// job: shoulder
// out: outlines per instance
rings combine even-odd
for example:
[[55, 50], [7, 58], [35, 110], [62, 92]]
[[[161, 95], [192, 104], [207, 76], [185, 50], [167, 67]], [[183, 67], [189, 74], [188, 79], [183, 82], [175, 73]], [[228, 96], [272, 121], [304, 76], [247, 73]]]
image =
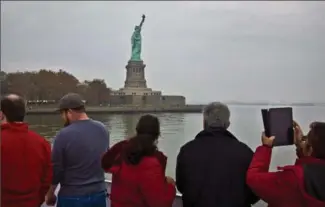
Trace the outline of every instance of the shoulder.
[[[229, 150], [230, 151], [228, 152], [233, 154], [230, 156], [233, 156], [237, 158], [242, 162], [249, 166], [253, 158], [254, 154], [253, 150], [246, 144], [238, 140], [234, 143], [234, 144], [230, 146]], [[233, 153], [236, 152], [235, 156]]]
[[41, 143], [46, 145], [50, 145], [49, 144], [45, 138], [37, 133], [31, 130], [28, 131], [29, 135], [30, 136], [32, 137]]
[[59, 131], [55, 137], [55, 141], [57, 139], [61, 139], [66, 136], [68, 136], [74, 133], [75, 131], [75, 130], [74, 126], [70, 125], [68, 126], [63, 128]]
[[96, 120], [91, 119], [90, 122], [91, 123], [100, 127], [106, 128], [106, 125], [105, 127], [104, 123], [101, 122]]
[[120, 141], [113, 145], [112, 148], [115, 147], [120, 148], [124, 148], [126, 145], [127, 147], [127, 145], [129, 142], [129, 140], [124, 140]]
[[224, 134], [226, 140], [231, 140], [231, 142], [227, 142], [232, 149], [233, 152], [233, 150], [238, 151], [238, 154], [245, 155], [252, 157], [254, 153], [252, 149], [245, 143], [241, 141], [232, 133], [228, 131], [227, 132], [225, 136]]
[[110, 148], [106, 151], [107, 156], [113, 155], [115, 157], [123, 151], [128, 144], [128, 140], [124, 140], [122, 141], [121, 141], [115, 144]]
[[155, 154], [153, 155], [157, 156], [155, 157], [159, 159], [157, 160], [163, 159], [167, 159], [167, 156], [161, 151], [157, 150]]
[[31, 130], [28, 131], [29, 136], [33, 138], [33, 140], [39, 143], [44, 149], [49, 150], [51, 149], [51, 146], [49, 142], [42, 136], [35, 132]]
[[[191, 162], [194, 158], [195, 157], [201, 157], [201, 154], [202, 148], [204, 148], [204, 146], [202, 147], [201, 145], [197, 143], [199, 141], [194, 139], [186, 143], [181, 147], [179, 151], [176, 160], [177, 158], [177, 165], [181, 163], [190, 161]], [[200, 153], [197, 153], [198, 152]], [[196, 156], [197, 155], [199, 156]]]
[[103, 131], [103, 132], [108, 133], [108, 130], [105, 124], [99, 121], [95, 120], [92, 120], [91, 118], [90, 122], [93, 126], [97, 127]]
[[194, 156], [198, 153], [196, 152], [201, 152], [201, 151], [206, 149], [207, 147], [207, 145], [199, 139], [194, 138], [193, 140], [189, 141], [182, 146], [181, 146], [178, 154], [177, 159], [180, 160], [186, 157], [189, 158]]
[[182, 146], [181, 145], [180, 152], [188, 151], [186, 150], [188, 150], [194, 147], [195, 147], [199, 146], [197, 145], [198, 143], [197, 144], [198, 140], [196, 139], [192, 139], [194, 140], [189, 141]]
[[[54, 138], [54, 142], [53, 140], [54, 145], [53, 146], [61, 145], [61, 144], [66, 142], [67, 140], [71, 140], [71, 137], [75, 136], [76, 132], [76, 131], [73, 126], [69, 126], [62, 128], [56, 135]], [[70, 137], [70, 139], [65, 139], [68, 137]]]
[[246, 144], [244, 142], [238, 141], [238, 146], [243, 152], [248, 154], [249, 155], [253, 155], [254, 153], [252, 149]]

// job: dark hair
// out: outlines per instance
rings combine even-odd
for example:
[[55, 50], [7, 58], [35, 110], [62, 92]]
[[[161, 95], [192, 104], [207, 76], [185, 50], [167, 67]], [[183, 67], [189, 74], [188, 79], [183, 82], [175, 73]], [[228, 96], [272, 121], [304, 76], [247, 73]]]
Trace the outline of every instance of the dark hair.
[[23, 122], [24, 120], [25, 115], [26, 111], [25, 107], [25, 103], [24, 99], [19, 96], [12, 98], [11, 99], [10, 95], [7, 95], [1, 98], [1, 110], [2, 112], [5, 116], [7, 121], [10, 122]]
[[325, 159], [325, 123], [323, 122], [316, 122], [311, 128], [307, 136], [308, 136], [308, 142], [311, 146], [313, 150], [313, 156], [320, 159]]
[[157, 148], [157, 147], [154, 142], [157, 140], [160, 134], [160, 126], [158, 118], [154, 116], [150, 115], [143, 115], [139, 120], [137, 124], [136, 129], [137, 134], [132, 138], [129, 141], [129, 143], [125, 151], [125, 161], [129, 164], [135, 165], [139, 164], [139, 163], [144, 156], [148, 156], [152, 155], [156, 152]]

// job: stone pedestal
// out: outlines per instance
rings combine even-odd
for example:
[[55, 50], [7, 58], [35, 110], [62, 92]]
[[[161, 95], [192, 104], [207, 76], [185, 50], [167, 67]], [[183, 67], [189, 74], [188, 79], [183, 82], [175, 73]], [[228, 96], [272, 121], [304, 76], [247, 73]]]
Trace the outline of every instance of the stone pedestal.
[[174, 107], [185, 106], [185, 97], [181, 96], [163, 96], [161, 91], [153, 90], [151, 88], [147, 87], [145, 75], [145, 70], [146, 65], [141, 61], [134, 61], [130, 60], [126, 66], [126, 77], [124, 87], [117, 90], [112, 90], [110, 95], [110, 102], [111, 106], [121, 106], [144, 107]]
[[147, 88], [147, 86], [145, 76], [145, 70], [144, 70], [146, 66], [143, 62], [144, 61], [132, 61], [130, 60], [126, 66], [126, 78], [124, 88]]

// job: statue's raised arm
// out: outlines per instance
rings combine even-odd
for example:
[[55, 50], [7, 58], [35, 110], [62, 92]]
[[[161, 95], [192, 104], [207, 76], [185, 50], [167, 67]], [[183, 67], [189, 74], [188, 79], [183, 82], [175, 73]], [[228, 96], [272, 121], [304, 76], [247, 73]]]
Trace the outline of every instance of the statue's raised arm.
[[143, 13], [142, 18], [142, 19], [139, 25], [140, 28], [142, 28], [143, 22], [144, 24], [145, 18], [146, 17]]

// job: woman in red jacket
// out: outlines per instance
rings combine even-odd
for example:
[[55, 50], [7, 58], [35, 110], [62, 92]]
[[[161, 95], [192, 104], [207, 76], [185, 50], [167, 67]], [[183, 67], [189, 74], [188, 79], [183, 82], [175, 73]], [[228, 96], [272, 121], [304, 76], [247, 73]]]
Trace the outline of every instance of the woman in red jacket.
[[160, 128], [158, 119], [156, 117], [149, 115], [145, 115], [140, 118], [136, 128], [136, 135], [130, 139], [120, 142], [115, 145], [105, 153], [102, 159], [102, 167], [107, 172], [112, 173], [112, 182], [110, 198], [112, 207], [171, 207], [176, 194], [176, 191], [174, 181], [170, 178], [165, 176], [165, 170], [167, 161], [167, 157], [162, 152], [158, 151], [156, 144], [160, 133]]
[[263, 146], [258, 147], [255, 153], [247, 174], [247, 183], [256, 194], [263, 200], [269, 204], [269, 207], [325, 207], [325, 123], [318, 122], [311, 125], [309, 133], [304, 140], [300, 126], [295, 123], [295, 138], [298, 158], [296, 161], [295, 165], [282, 167], [276, 172], [268, 172], [271, 159], [272, 148], [274, 137], [266, 137], [263, 133], [262, 138]]

